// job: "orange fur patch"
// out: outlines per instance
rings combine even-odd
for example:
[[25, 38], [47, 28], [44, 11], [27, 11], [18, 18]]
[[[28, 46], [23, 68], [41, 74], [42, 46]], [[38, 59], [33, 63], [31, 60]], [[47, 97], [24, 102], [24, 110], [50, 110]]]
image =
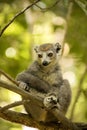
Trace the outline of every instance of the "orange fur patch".
[[44, 44], [40, 46], [40, 50], [42, 51], [46, 51], [53, 47], [53, 45], [51, 44]]

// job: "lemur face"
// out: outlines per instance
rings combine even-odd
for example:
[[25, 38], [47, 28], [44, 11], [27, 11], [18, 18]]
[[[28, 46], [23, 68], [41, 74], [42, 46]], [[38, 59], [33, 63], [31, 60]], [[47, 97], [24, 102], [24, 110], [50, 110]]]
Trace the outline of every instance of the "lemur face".
[[57, 55], [59, 52], [61, 48], [61, 45], [58, 43], [54, 44], [46, 43], [48, 44], [39, 45], [41, 46], [36, 46], [35, 49], [37, 56], [38, 59], [37, 59], [40, 65], [45, 66], [47, 66], [53, 63], [57, 60]]

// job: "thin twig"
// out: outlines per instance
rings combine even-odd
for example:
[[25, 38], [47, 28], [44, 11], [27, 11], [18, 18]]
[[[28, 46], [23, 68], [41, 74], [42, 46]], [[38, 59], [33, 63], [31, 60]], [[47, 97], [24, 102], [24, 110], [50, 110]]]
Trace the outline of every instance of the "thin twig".
[[4, 72], [5, 71], [0, 70], [0, 74], [4, 75], [5, 77], [13, 83], [18, 86], [20, 84], [18, 82], [14, 80], [14, 79]]
[[83, 2], [78, 0], [75, 0], [75, 1], [85, 13], [87, 16], [87, 1], [85, 0]]
[[45, 8], [43, 8], [36, 4], [34, 5], [36, 6], [40, 9], [42, 9], [40, 10], [44, 12], [56, 6], [60, 0], [57, 0], [54, 4], [49, 7]]
[[82, 89], [82, 85], [84, 81], [85, 77], [87, 74], [87, 65], [82, 76], [79, 83], [77, 93], [72, 107], [70, 118], [72, 121], [73, 118], [75, 107], [78, 100], [80, 96], [81, 92], [83, 92]]
[[40, 1], [41, 0], [37, 0], [30, 5], [25, 8], [14, 16], [10, 21], [9, 23], [8, 21], [8, 25], [7, 23], [4, 28], [0, 31], [0, 38], [4, 32], [8, 27], [8, 26], [12, 24], [12, 23], [18, 16], [22, 14], [27, 10]]
[[29, 100], [20, 100], [22, 101], [17, 101], [8, 105], [5, 106], [0, 108], [0, 111], [4, 111], [11, 108], [22, 105], [26, 102], [29, 102]]

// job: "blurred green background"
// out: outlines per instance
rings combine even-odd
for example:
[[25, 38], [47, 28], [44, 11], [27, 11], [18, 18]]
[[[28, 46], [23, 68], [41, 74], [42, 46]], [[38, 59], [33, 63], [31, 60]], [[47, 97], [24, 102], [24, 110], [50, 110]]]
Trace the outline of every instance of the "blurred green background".
[[[60, 0], [56, 5], [51, 8], [46, 10], [41, 10], [38, 6], [34, 6], [21, 15], [17, 18], [15, 20], [5, 31], [3, 35], [0, 38], [0, 69], [5, 71], [7, 73], [14, 78], [15, 78], [17, 74], [28, 67], [35, 58], [34, 54], [32, 50], [33, 48], [36, 44], [49, 43], [49, 42], [54, 43], [58, 42], [63, 46], [64, 44], [64, 50], [63, 55], [60, 61], [61, 66], [63, 73], [64, 78], [66, 78], [70, 81], [72, 92], [72, 101], [69, 109], [67, 115], [68, 118], [72, 117], [71, 116], [73, 105], [75, 99], [79, 88], [81, 88], [81, 92], [79, 93], [79, 97], [77, 102], [73, 111], [73, 115], [72, 120], [76, 122], [87, 122], [87, 69], [86, 71], [87, 63], [87, 11], [86, 6], [87, 8], [87, 4], [86, 0], [76, 0], [72, 2], [69, 1], [71, 0]], [[14, 0], [0, 0], [0, 30], [9, 22], [12, 17], [21, 10], [26, 7], [34, 1], [32, 0], [20, 0], [22, 1]], [[1, 88], [0, 89], [0, 105], [3, 106], [9, 103], [20, 100], [20, 96], [5, 89]], [[23, 126], [18, 124], [11, 123], [4, 120], [0, 119], [0, 130], [26, 130], [28, 129]], [[41, 0], [38, 4], [41, 8], [45, 8], [50, 7], [57, 1], [55, 0], [54, 1], [48, 0]], [[23, 111], [23, 107], [18, 107], [14, 109], [17, 111]], [[1, 74], [0, 78], [6, 80]]]

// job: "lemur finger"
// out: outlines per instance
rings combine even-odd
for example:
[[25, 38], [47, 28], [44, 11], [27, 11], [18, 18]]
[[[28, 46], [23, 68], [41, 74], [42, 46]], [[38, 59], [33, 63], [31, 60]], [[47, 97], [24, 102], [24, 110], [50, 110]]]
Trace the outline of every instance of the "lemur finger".
[[19, 86], [19, 87], [27, 91], [29, 91], [30, 88], [29, 87], [26, 83], [19, 81], [18, 80]]

